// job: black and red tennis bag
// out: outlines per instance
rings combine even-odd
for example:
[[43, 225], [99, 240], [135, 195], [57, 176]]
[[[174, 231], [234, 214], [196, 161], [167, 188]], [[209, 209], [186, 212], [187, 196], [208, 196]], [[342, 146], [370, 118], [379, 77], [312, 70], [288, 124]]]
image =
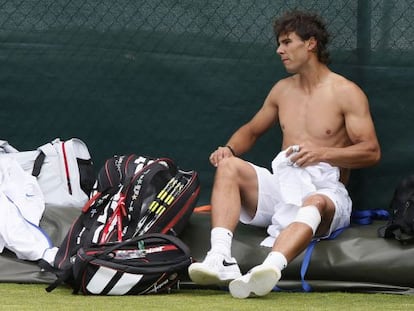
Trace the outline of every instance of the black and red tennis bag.
[[63, 282], [72, 284], [74, 280], [72, 268], [74, 257], [81, 248], [86, 248], [96, 245], [104, 245], [110, 243], [117, 243], [150, 233], [160, 233], [178, 236], [185, 227], [194, 209], [199, 195], [200, 187], [197, 171], [184, 171], [177, 167], [173, 160], [166, 158], [152, 158], [130, 154], [132, 155], [115, 156], [107, 160], [99, 172], [89, 200], [85, 205], [79, 217], [74, 221], [60, 246], [54, 261], [54, 267], [45, 267], [45, 263], [41, 263], [42, 267], [53, 271], [58, 277], [57, 281], [47, 289], [51, 290]]
[[179, 287], [180, 280], [186, 275], [188, 267], [192, 261], [188, 247], [178, 238], [171, 235], [154, 233], [137, 236], [124, 242], [92, 245], [91, 247], [79, 249], [73, 263], [73, 272], [74, 276], [73, 293], [80, 293], [91, 295], [135, 295], [165, 293]]

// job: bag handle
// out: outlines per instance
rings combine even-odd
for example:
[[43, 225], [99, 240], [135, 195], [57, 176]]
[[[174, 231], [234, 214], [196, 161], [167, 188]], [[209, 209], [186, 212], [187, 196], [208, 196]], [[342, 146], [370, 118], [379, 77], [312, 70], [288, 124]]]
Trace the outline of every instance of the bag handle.
[[[182, 241], [178, 238], [174, 236], [160, 233], [148, 233], [150, 234], [145, 234], [140, 236], [136, 236], [128, 240], [121, 242], [107, 244], [108, 245], [112, 245], [112, 247], [107, 248], [104, 252], [100, 253], [103, 255], [107, 255], [117, 249], [127, 245], [133, 244], [137, 244], [141, 240], [154, 238], [155, 239], [160, 239], [171, 243], [178, 247], [179, 249], [183, 251], [185, 255], [189, 256], [190, 255], [190, 251], [187, 245]], [[106, 245], [104, 244], [99, 245], [101, 246]]]
[[46, 156], [44, 152], [41, 149], [40, 152], [36, 158], [34, 162], [32, 173], [32, 176], [37, 177], [39, 176], [40, 172], [44, 162]]

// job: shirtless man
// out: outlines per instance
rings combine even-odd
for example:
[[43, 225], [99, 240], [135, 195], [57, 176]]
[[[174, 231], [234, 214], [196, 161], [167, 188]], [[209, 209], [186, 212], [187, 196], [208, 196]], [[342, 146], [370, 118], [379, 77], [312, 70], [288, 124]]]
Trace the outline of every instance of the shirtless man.
[[[328, 34], [324, 24], [318, 16], [294, 10], [286, 14], [274, 23], [274, 30], [278, 43], [277, 52], [290, 76], [281, 80], [274, 85], [261, 108], [252, 119], [237, 130], [223, 147], [219, 147], [210, 155], [210, 162], [217, 168], [211, 197], [212, 215], [211, 248], [203, 262], [193, 263], [189, 268], [190, 279], [199, 284], [229, 284], [230, 293], [236, 298], [245, 298], [251, 295], [263, 296], [270, 292], [281, 278], [281, 271], [308, 246], [314, 236], [327, 237], [332, 231], [349, 224], [352, 204], [345, 186], [349, 178], [349, 170], [374, 165], [380, 161], [380, 149], [366, 96], [356, 84], [333, 72], [327, 66], [329, 55], [326, 49]], [[231, 255], [231, 245], [233, 234], [239, 220], [248, 224], [267, 227], [272, 243], [272, 249], [263, 263], [253, 268], [246, 274], [242, 276], [236, 260]], [[280, 125], [283, 135], [282, 150], [272, 163], [272, 173], [237, 157], [252, 148], [259, 137], [276, 123]], [[284, 179], [293, 179], [288, 181], [293, 188], [287, 188]], [[322, 182], [317, 177], [321, 171], [323, 175]], [[294, 189], [295, 183], [302, 183], [298, 189]], [[317, 175], [312, 168], [318, 168]], [[294, 205], [296, 195], [298, 203]], [[310, 189], [307, 193], [302, 189]], [[301, 179], [306, 174], [306, 180]]]

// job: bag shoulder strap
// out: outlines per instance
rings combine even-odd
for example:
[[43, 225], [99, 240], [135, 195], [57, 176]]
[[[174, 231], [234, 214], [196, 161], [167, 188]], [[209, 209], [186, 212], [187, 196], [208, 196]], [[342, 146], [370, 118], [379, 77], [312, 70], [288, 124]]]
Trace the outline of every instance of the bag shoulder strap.
[[43, 166], [46, 155], [52, 155], [55, 153], [55, 149], [52, 145], [61, 142], [61, 141], [58, 137], [51, 142], [45, 144], [37, 148], [37, 150], [39, 153], [34, 162], [32, 173], [33, 176], [38, 177], [40, 174], [42, 166]]
[[38, 155], [35, 159], [32, 171], [32, 176], [37, 177], [40, 175], [41, 169], [44, 163], [44, 162], [46, 156], [44, 152], [42, 151], [40, 151]]
[[371, 210], [356, 210], [352, 211], [351, 217], [351, 221], [356, 224], [363, 225], [365, 225], [372, 224], [374, 220], [387, 220], [390, 218], [390, 214], [387, 210], [381, 209], [373, 209]]

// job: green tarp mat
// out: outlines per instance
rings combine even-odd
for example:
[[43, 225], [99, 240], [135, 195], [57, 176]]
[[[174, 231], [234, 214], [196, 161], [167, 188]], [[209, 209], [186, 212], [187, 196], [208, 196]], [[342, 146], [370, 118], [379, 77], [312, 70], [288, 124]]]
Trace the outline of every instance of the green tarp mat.
[[[377, 236], [377, 228], [385, 224], [383, 220], [369, 225], [359, 226], [352, 226], [346, 229], [334, 240], [321, 241], [316, 244], [305, 279], [315, 291], [381, 292], [385, 293], [414, 294], [414, 279], [411, 272], [414, 267], [414, 245], [403, 245], [396, 241], [382, 239]], [[242, 272], [246, 272], [255, 265], [260, 264], [270, 250], [259, 246], [259, 242], [266, 237], [265, 229], [240, 224], [236, 230], [233, 245], [233, 254], [237, 259]], [[41, 271], [36, 263], [17, 259], [12, 252], [6, 251], [0, 256], [0, 282], [29, 283], [50, 283], [56, 278], [52, 273]], [[210, 215], [206, 213], [192, 214], [189, 224], [181, 235], [182, 240], [189, 246], [194, 260], [202, 260], [210, 246]], [[81, 211], [71, 208], [54, 208], [48, 207], [41, 222], [41, 226], [51, 237], [57, 247], [62, 241], [73, 220], [79, 215]], [[278, 286], [285, 290], [301, 290], [301, 283], [300, 270], [303, 258], [303, 253], [293, 261], [283, 272], [282, 279]], [[194, 284], [188, 278], [182, 282], [182, 288], [204, 288]]]

